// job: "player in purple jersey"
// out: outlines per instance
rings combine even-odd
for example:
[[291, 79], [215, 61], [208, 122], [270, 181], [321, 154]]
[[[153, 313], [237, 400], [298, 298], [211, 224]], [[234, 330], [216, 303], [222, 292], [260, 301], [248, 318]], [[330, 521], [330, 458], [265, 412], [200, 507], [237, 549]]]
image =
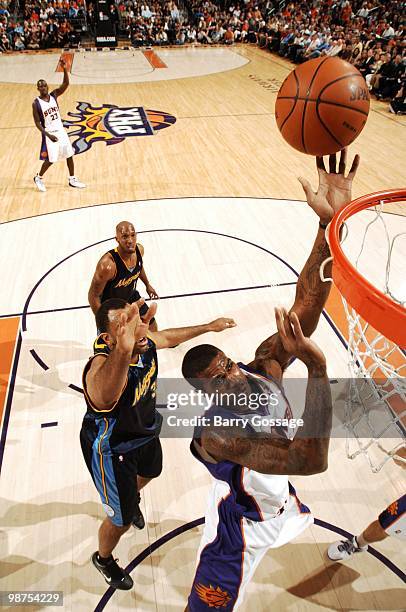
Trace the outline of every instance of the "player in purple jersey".
[[44, 79], [40, 79], [37, 83], [37, 87], [39, 94], [32, 104], [33, 117], [36, 126], [42, 135], [42, 139], [40, 155], [40, 159], [43, 163], [39, 172], [33, 179], [39, 191], [45, 192], [46, 188], [43, 181], [44, 174], [53, 163], [59, 161], [66, 160], [69, 172], [69, 178], [68, 182], [69, 186], [77, 188], [84, 188], [86, 185], [82, 183], [75, 177], [73, 157], [74, 152], [67, 133], [64, 128], [57, 100], [66, 90], [69, 85], [69, 76], [65, 62], [61, 58], [60, 63], [64, 72], [64, 76], [62, 85], [51, 92], [49, 92], [48, 84]]
[[[329, 441], [332, 421], [332, 401], [324, 354], [309, 337], [315, 330], [330, 291], [330, 284], [320, 281], [320, 266], [331, 255], [324, 231], [335, 213], [351, 201], [351, 188], [360, 158], [355, 156], [349, 175], [345, 176], [346, 150], [342, 150], [337, 172], [335, 154], [329, 157], [329, 174], [325, 169], [323, 159], [317, 158], [319, 188], [315, 194], [306, 180], [300, 179], [309, 205], [319, 217], [319, 227], [311, 253], [298, 279], [294, 303], [289, 313], [284, 309], [275, 309], [277, 332], [262, 342], [256, 351], [254, 360], [246, 366], [235, 363], [216, 347], [203, 344], [190, 349], [183, 359], [182, 374], [192, 385], [208, 394], [221, 394], [227, 401], [212, 405], [208, 414], [211, 418], [208, 426], [196, 431], [191, 446], [192, 453], [208, 470], [214, 478], [206, 512], [205, 526], [199, 551], [197, 568], [186, 612], [204, 612], [215, 606], [227, 612], [239, 609], [247, 586], [263, 556], [270, 549], [290, 541], [312, 522], [310, 510], [297, 499], [294, 489], [288, 481], [288, 475], [313, 475], [327, 470]], [[293, 436], [278, 430], [255, 429], [253, 416], [260, 417], [257, 410], [250, 410], [251, 393], [271, 396], [279, 393], [278, 407], [266, 406], [267, 417], [276, 416], [288, 421], [292, 411], [283, 392], [282, 381], [283, 373], [293, 358], [301, 360], [307, 366], [308, 374], [305, 409], [302, 416], [303, 424]], [[229, 395], [235, 397], [246, 396], [246, 402], [228, 404]], [[331, 263], [326, 266], [325, 276], [331, 276]]]

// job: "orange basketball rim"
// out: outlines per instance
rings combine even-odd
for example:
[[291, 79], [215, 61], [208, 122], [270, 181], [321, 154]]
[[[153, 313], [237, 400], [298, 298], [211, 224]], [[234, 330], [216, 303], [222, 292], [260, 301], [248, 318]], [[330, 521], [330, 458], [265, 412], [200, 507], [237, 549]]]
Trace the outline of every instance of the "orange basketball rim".
[[397, 303], [374, 286], [358, 272], [345, 255], [342, 249], [340, 241], [340, 230], [346, 220], [363, 210], [382, 203], [391, 203], [406, 200], [406, 188], [378, 192], [360, 197], [349, 204], [337, 213], [332, 220], [327, 231], [327, 236], [333, 261], [332, 274], [333, 281], [343, 296], [356, 312], [375, 329], [387, 338], [401, 347], [406, 347], [406, 310], [402, 305]]

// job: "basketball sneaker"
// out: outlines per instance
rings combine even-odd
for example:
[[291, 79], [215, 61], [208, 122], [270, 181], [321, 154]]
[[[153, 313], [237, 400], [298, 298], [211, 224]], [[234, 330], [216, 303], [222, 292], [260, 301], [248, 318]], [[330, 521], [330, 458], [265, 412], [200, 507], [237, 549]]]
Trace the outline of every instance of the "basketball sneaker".
[[137, 509], [136, 509], [132, 523], [132, 525], [136, 528], [140, 530], [144, 528], [145, 526], [145, 520], [139, 505], [141, 500], [141, 498], [139, 494], [138, 495], [138, 500]]
[[37, 174], [33, 179], [39, 191], [44, 192], [46, 192], [46, 188], [43, 182], [41, 177]]
[[71, 187], [80, 188], [85, 188], [86, 186], [85, 184], [81, 182], [74, 176], [69, 178], [69, 184]]
[[342, 560], [346, 560], [356, 553], [365, 552], [368, 548], [368, 546], [359, 547], [355, 535], [353, 538], [343, 541], [339, 541], [334, 543], [329, 546], [327, 553], [329, 558], [334, 561]]
[[98, 551], [96, 551], [91, 558], [93, 564], [96, 568], [103, 576], [106, 582], [113, 588], [123, 590], [130, 590], [133, 586], [133, 581], [130, 575], [117, 564], [118, 559], [114, 560], [112, 556], [110, 558], [106, 563], [102, 563], [99, 559]]

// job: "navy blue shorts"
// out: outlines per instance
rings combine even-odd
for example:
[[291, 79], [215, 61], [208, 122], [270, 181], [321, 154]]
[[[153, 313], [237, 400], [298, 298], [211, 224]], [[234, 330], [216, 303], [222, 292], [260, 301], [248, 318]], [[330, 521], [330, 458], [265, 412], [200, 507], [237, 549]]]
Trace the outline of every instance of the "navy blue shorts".
[[113, 524], [120, 527], [131, 524], [138, 507], [137, 475], [146, 478], [156, 478], [162, 472], [162, 451], [159, 438], [155, 437], [148, 442], [137, 448], [122, 454], [101, 454], [98, 448], [97, 439], [92, 443], [81, 429], [80, 437], [81, 447], [86, 464], [101, 499], [104, 510]]

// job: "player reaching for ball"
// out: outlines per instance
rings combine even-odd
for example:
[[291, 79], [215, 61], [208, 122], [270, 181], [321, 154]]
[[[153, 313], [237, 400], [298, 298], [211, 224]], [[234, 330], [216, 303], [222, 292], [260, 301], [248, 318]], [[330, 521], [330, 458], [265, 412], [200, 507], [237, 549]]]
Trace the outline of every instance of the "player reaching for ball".
[[[200, 345], [190, 349], [183, 359], [182, 374], [197, 388], [207, 393], [223, 394], [227, 405], [213, 405], [205, 415], [211, 422], [209, 426], [196, 429], [190, 451], [212, 474], [214, 482], [209, 498], [195, 577], [185, 612], [203, 612], [215, 607], [227, 612], [239, 609], [247, 586], [260, 561], [269, 548], [278, 547], [292, 540], [313, 521], [310, 510], [300, 503], [288, 478], [289, 474], [310, 475], [326, 471], [332, 418], [332, 402], [325, 357], [318, 347], [309, 337], [315, 330], [330, 290], [330, 284], [322, 282], [319, 274], [320, 266], [330, 254], [324, 231], [334, 214], [351, 200], [351, 187], [359, 162], [356, 155], [349, 176], [345, 176], [346, 150], [341, 155], [337, 173], [335, 155], [330, 156], [328, 174], [321, 157], [316, 160], [320, 184], [315, 194], [306, 180], [300, 179], [309, 205], [319, 217], [319, 229], [310, 255], [298, 279], [294, 304], [290, 310], [276, 309], [277, 332], [262, 342], [256, 351], [254, 360], [247, 365], [233, 363], [219, 348], [209, 345]], [[250, 405], [252, 396], [278, 397], [278, 407], [261, 405], [260, 413], [289, 419], [292, 413], [282, 386], [283, 372], [295, 356], [307, 366], [308, 376], [305, 408], [302, 417], [304, 423], [294, 436], [280, 428], [269, 431], [255, 425], [252, 416], [259, 412]], [[252, 420], [243, 428], [237, 424], [229, 427], [230, 417], [241, 420], [241, 415]], [[238, 396], [238, 403], [230, 406], [229, 398]], [[246, 401], [241, 403], [241, 393], [245, 395]]]
[[59, 63], [63, 69], [64, 75], [62, 85], [49, 93], [48, 83], [42, 78], [37, 83], [37, 88], [39, 92], [39, 96], [35, 98], [32, 106], [34, 122], [36, 126], [42, 135], [42, 140], [40, 154], [40, 159], [43, 163], [39, 172], [33, 179], [39, 191], [45, 192], [46, 188], [43, 181], [43, 176], [48, 169], [54, 162], [66, 160], [69, 172], [69, 178], [68, 182], [69, 186], [77, 188], [83, 188], [87, 186], [78, 180], [74, 174], [74, 165], [73, 158], [74, 152], [67, 133], [63, 125], [57, 99], [65, 92], [69, 85], [69, 77], [65, 61], [61, 59]]

